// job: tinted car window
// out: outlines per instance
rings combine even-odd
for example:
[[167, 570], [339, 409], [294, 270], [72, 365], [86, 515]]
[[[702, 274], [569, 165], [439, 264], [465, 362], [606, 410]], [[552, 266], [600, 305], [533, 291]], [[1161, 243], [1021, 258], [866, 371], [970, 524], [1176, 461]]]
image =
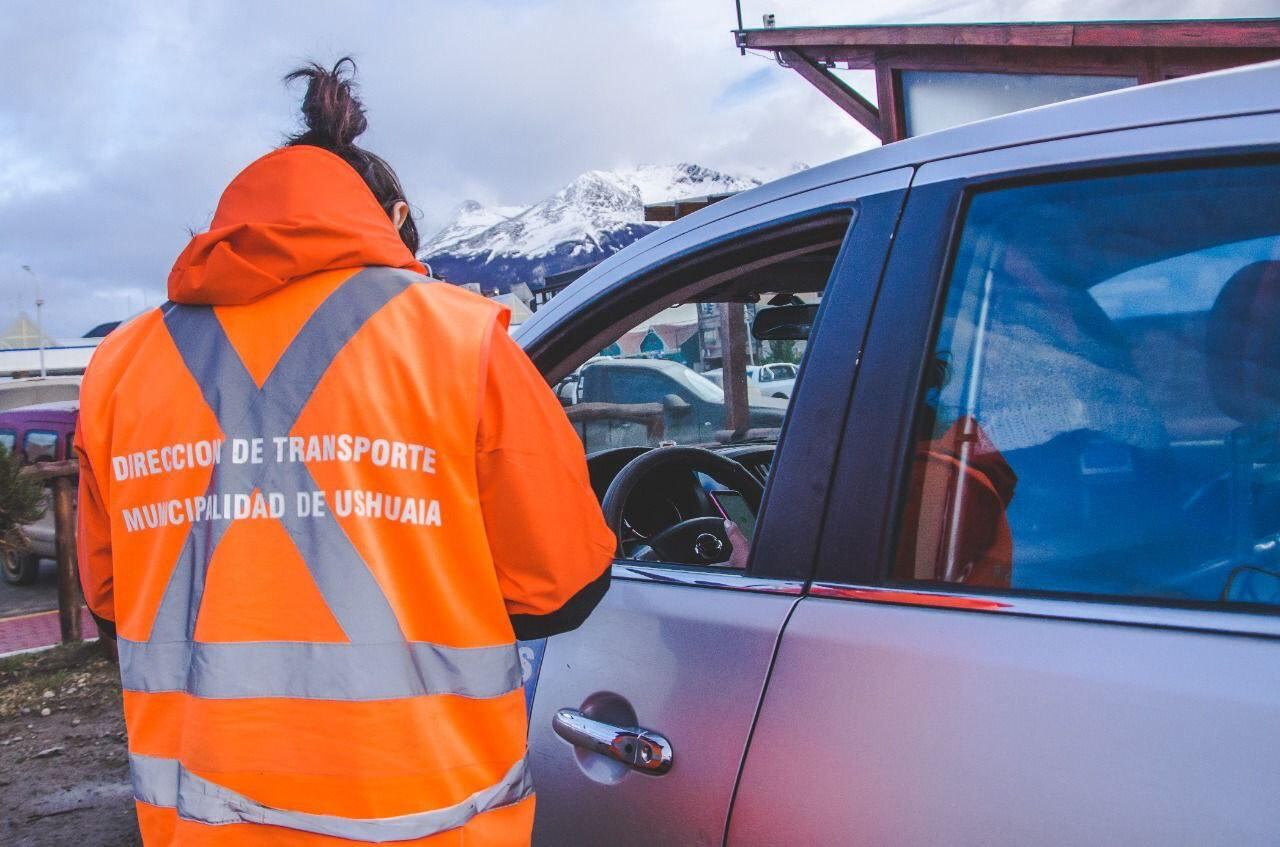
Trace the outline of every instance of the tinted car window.
[[32, 430], [25, 434], [23, 440], [24, 459], [26, 463], [52, 461], [57, 460], [58, 434], [54, 431]]
[[1094, 178], [980, 193], [970, 202], [918, 411], [916, 436], [892, 575], [899, 581], [1202, 602], [1280, 605], [1280, 207], [1280, 167], [1257, 165]]
[[0, 448], [9, 451], [13, 451], [16, 441], [16, 432], [11, 429], [0, 429]]

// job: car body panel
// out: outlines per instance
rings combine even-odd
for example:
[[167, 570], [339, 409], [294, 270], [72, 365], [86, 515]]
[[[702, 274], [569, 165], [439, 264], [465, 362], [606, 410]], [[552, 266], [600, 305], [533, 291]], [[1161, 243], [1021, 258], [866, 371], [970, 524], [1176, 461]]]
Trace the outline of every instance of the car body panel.
[[[796, 598], [792, 596], [665, 584], [617, 577], [606, 598], [580, 630], [549, 639], [530, 721], [530, 760], [539, 797], [534, 843], [592, 845], [719, 844], [722, 839], [737, 772], [781, 626]], [[633, 710], [635, 725], [664, 734], [674, 748], [672, 772], [658, 778], [629, 771], [604, 757], [575, 748], [552, 732], [551, 720], [563, 706], [590, 712], [592, 704], [611, 694]], [[606, 711], [599, 719], [624, 724]]]
[[1280, 830], [1280, 732], [1280, 666], [1274, 641], [1111, 624], [1005, 617], [980, 612], [881, 605], [810, 597], [801, 601], [787, 626], [747, 759], [731, 823], [729, 845], [865, 843], [883, 845], [1271, 844]]
[[[614, 566], [615, 584], [580, 630], [549, 639], [537, 682], [530, 728], [531, 759], [540, 799], [534, 840], [540, 844], [716, 844], [722, 842], [738, 768], [781, 628], [802, 584], [779, 574], [809, 572], [826, 478], [833, 464], [834, 439], [788, 442], [785, 424], [778, 455], [791, 458], [771, 473], [766, 496], [777, 503], [764, 509], [756, 536], [776, 538], [775, 544], [757, 543], [748, 573], [620, 562]], [[828, 208], [836, 197], [859, 208], [834, 265], [824, 305], [834, 311], [833, 328], [855, 327], [852, 337], [822, 336], [820, 314], [809, 350], [811, 371], [801, 370], [795, 397], [813, 396], [799, 417], [802, 426], [812, 426], [814, 417], [826, 420], [846, 407], [858, 349], [910, 173], [901, 171], [815, 193], [809, 210]], [[630, 708], [638, 725], [666, 735], [674, 748], [675, 766], [665, 776], [608, 773], [603, 757], [577, 750], [552, 732], [551, 718], [561, 708], [579, 709], [602, 700]], [[779, 215], [802, 215], [807, 209], [801, 197], [778, 206]], [[604, 279], [602, 285], [645, 285], [643, 278]], [[598, 811], [588, 817], [580, 813], [585, 804]], [[756, 223], [772, 219], [763, 209]]]
[[[864, 202], [832, 275], [777, 452], [748, 574], [723, 577], [655, 566], [615, 565], [616, 585], [581, 630], [549, 641], [532, 713], [531, 754], [541, 797], [537, 841], [550, 844], [746, 844], [874, 843], [885, 844], [1271, 843], [1280, 827], [1275, 805], [1280, 701], [1275, 618], [1118, 603], [885, 589], [882, 585], [910, 427], [964, 188], [982, 182], [1276, 144], [1280, 62], [1089, 97], [984, 121], [874, 149], [724, 200], [637, 242], [587, 273], [522, 327], [517, 337], [553, 382], [584, 361], [594, 338], [570, 352], [556, 341], [652, 273], [712, 244], [871, 196], [886, 200], [867, 221]], [[597, 767], [550, 731], [552, 714], [609, 695], [633, 706], [637, 724], [667, 735], [675, 751], [675, 768], [663, 778], [626, 773], [611, 786], [584, 773]], [[741, 765], [726, 833], [714, 820]], [[878, 254], [891, 239], [897, 245], [883, 274]], [[898, 224], [901, 200], [917, 166], [920, 170]], [[872, 258], [875, 267], [858, 268], [855, 244]], [[746, 710], [754, 714], [754, 732], [742, 737]], [[762, 681], [768, 675], [759, 705], [748, 703]], [[789, 592], [809, 585], [800, 601]]]
[[[833, 843], [854, 839], [877, 844], [1267, 844], [1280, 829], [1280, 812], [1271, 800], [1280, 786], [1276, 724], [1280, 717], [1280, 623], [1275, 616], [1167, 607], [1138, 600], [1129, 603], [1020, 596], [1001, 592], [917, 591], [881, 585], [888, 564], [916, 403], [966, 191], [1042, 178], [1273, 152], [1280, 148], [1280, 120], [1272, 113], [1114, 131], [941, 161], [920, 167], [903, 213], [861, 364], [826, 520], [816, 582], [788, 622], [750, 746], [731, 822], [729, 844]], [[1253, 83], [1280, 78], [1273, 65]]]

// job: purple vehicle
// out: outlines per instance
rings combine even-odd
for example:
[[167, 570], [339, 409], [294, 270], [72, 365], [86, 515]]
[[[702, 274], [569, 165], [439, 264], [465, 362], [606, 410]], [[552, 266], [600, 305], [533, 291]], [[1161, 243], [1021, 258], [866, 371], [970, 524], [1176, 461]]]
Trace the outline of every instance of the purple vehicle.
[[[15, 452], [21, 465], [64, 460], [73, 455], [72, 445], [78, 412], [78, 401], [60, 401], [29, 406], [0, 412], [0, 448]], [[7, 550], [0, 558], [0, 570], [6, 582], [16, 585], [30, 585], [38, 578], [41, 559], [55, 556], [55, 535], [51, 509], [43, 517], [24, 528], [31, 545], [27, 550]]]

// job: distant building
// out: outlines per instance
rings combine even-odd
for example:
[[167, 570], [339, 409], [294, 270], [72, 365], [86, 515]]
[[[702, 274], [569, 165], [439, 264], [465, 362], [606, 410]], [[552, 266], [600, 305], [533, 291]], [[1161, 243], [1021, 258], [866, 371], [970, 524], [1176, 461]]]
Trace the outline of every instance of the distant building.
[[520, 325], [532, 315], [532, 312], [515, 294], [509, 293], [496, 295], [490, 298], [507, 307], [511, 313], [511, 326]]
[[57, 345], [57, 340], [42, 334], [34, 321], [25, 313], [20, 313], [0, 335], [0, 349], [7, 350], [15, 350], [37, 348], [41, 346], [52, 347]]
[[684, 323], [653, 324], [633, 330], [624, 335], [601, 354], [608, 356], [647, 356], [674, 360], [693, 367], [700, 362], [700, 340], [698, 323], [693, 321]]

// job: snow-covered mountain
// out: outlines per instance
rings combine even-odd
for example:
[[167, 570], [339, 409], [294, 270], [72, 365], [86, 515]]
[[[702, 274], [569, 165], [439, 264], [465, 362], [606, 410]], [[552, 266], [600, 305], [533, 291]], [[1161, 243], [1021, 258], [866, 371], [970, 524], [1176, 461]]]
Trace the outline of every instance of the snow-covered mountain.
[[518, 215], [525, 210], [522, 206], [485, 207], [473, 200], [467, 200], [455, 209], [449, 219], [449, 223], [432, 237], [426, 246], [435, 252], [444, 252], [502, 222]]
[[644, 222], [645, 204], [744, 190], [760, 185], [759, 179], [729, 175], [694, 164], [672, 165], [650, 165], [615, 171], [588, 171], [551, 196], [523, 210], [506, 207], [486, 208], [471, 200], [459, 207], [448, 224], [426, 242], [419, 253], [436, 274], [456, 283], [479, 283], [485, 291], [496, 289], [506, 292], [515, 281], [537, 286], [546, 275], [597, 262], [657, 228], [656, 224]]

